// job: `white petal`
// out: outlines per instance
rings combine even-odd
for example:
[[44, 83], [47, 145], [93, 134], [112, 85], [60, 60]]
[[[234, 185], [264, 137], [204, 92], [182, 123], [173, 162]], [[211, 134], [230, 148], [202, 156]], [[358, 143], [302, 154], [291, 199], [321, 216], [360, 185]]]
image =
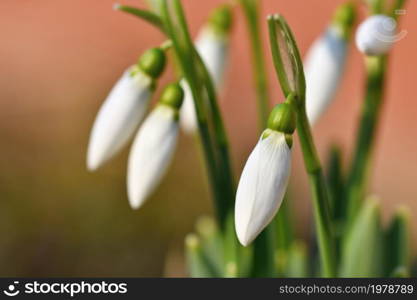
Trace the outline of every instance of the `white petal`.
[[191, 134], [196, 131], [198, 126], [197, 119], [194, 102], [191, 90], [187, 81], [183, 79], [180, 82], [180, 84], [183, 89], [184, 95], [183, 102], [180, 113], [181, 113], [180, 123], [185, 132]]
[[132, 208], [136, 209], [140, 207], [148, 197], [152, 193], [163, 177], [172, 158], [177, 143], [178, 127], [178, 123], [176, 119], [176, 112], [171, 107], [160, 105], [153, 111], [145, 121], [138, 132], [129, 155], [127, 182], [129, 201]]
[[356, 35], [356, 43], [359, 50], [367, 55], [381, 55], [387, 53], [398, 38], [396, 34], [397, 25], [395, 20], [393, 18], [383, 15], [376, 15], [369, 17], [362, 23], [358, 27]]
[[334, 28], [330, 27], [323, 36], [314, 42], [306, 56], [304, 67], [306, 82], [306, 109], [308, 118], [311, 124], [315, 123], [325, 111], [333, 100], [341, 79], [344, 69], [347, 51], [347, 45], [346, 41]]
[[[227, 62], [228, 50], [229, 47], [227, 38], [218, 35], [209, 27], [202, 29], [195, 42], [196, 48], [205, 64], [212, 78], [216, 88], [220, 87], [223, 81], [224, 73]], [[197, 129], [198, 126], [195, 112], [194, 103], [191, 91], [187, 82], [183, 80], [181, 83], [184, 91], [184, 99], [181, 111], [181, 125], [187, 133], [194, 133]]]
[[198, 51], [207, 67], [209, 72], [213, 79], [215, 85], [218, 87], [221, 85], [223, 79], [228, 53], [228, 39], [225, 37], [215, 33], [210, 27], [206, 27], [202, 31], [198, 36], [195, 43]]
[[242, 173], [237, 191], [235, 207], [235, 225], [238, 238], [242, 245], [246, 246], [252, 242], [256, 237], [270, 222], [278, 211], [285, 193], [290, 173], [291, 161], [291, 151], [286, 142], [284, 134], [274, 131], [269, 131], [270, 135], [262, 140], [262, 137], [249, 157]]
[[90, 137], [87, 158], [87, 165], [89, 170], [95, 170], [117, 153], [129, 140], [134, 133], [142, 119], [147, 109], [152, 93], [152, 79], [145, 74], [139, 73], [134, 76], [130, 75], [131, 69], [128, 69], [116, 84], [101, 107], [96, 118]]

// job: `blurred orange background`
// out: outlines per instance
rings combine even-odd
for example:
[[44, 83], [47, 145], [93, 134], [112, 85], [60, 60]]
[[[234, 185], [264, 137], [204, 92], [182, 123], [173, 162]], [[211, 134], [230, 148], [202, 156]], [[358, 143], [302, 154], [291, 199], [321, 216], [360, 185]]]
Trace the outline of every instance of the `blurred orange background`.
[[[0, 141], [0, 276], [185, 276], [182, 252], [183, 235], [193, 230], [196, 217], [213, 212], [201, 160], [192, 137], [182, 135], [176, 157], [167, 177], [149, 202], [140, 211], [132, 211], [128, 205], [125, 188], [126, 160], [128, 149], [96, 173], [88, 173], [84, 164], [89, 133], [97, 110], [118, 77], [146, 48], [162, 43], [163, 37], [158, 31], [142, 21], [112, 10], [113, 1], [50, 0], [36, 1], [1, 0], [0, 8]], [[382, 197], [385, 222], [397, 205], [408, 205], [415, 218], [417, 210], [417, 123], [417, 103], [411, 90], [415, 80], [417, 35], [416, 1], [408, 1], [406, 13], [402, 18], [401, 27], [409, 33], [395, 45], [390, 63], [385, 106], [377, 144], [369, 191]], [[233, 160], [237, 178], [249, 152], [257, 140], [256, 107], [245, 22], [240, 9], [236, 9], [231, 58], [225, 88], [221, 95], [221, 105], [232, 146]], [[334, 143], [342, 144], [347, 164], [352, 149], [363, 93], [364, 82], [363, 61], [355, 47], [351, 46], [347, 71], [336, 101], [314, 130], [321, 157], [325, 162], [329, 146]], [[286, 17], [294, 32], [303, 54], [324, 29], [337, 5], [344, 1], [326, 0], [302, 0], [284, 1], [264, 0], [261, 15], [279, 12]], [[297, 143], [290, 189], [297, 220], [298, 235], [307, 237], [312, 219], [309, 191]], [[193, 35], [207, 18], [207, 12], [224, 1], [183, 0]], [[269, 52], [265, 52], [268, 63], [271, 96], [275, 104], [283, 100], [273, 69]], [[145, 1], [127, 1], [123, 4], [145, 7]], [[365, 7], [358, 1], [360, 20], [366, 15]], [[413, 218], [413, 240], [417, 240], [417, 220]], [[169, 71], [162, 81], [173, 79]], [[269, 47], [265, 38], [265, 50]]]

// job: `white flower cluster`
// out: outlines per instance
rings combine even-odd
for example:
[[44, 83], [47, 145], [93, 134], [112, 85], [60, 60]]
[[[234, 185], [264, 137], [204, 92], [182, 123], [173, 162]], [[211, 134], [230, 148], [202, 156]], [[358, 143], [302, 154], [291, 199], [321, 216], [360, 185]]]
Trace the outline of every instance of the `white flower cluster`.
[[[292, 135], [295, 129], [296, 117], [291, 104], [287, 98], [287, 102], [279, 105], [272, 111], [269, 123], [249, 157], [243, 170], [237, 190], [235, 208], [235, 225], [239, 241], [245, 246], [251, 243], [256, 237], [270, 222], [276, 214], [283, 200], [290, 174], [291, 160]], [[197, 124], [193, 97], [186, 79], [182, 79], [179, 84], [169, 85], [165, 90], [158, 104], [145, 120], [136, 134], [129, 156], [127, 178], [127, 187], [130, 204], [133, 209], [139, 208], [159, 184], [169, 166], [176, 146], [179, 129], [179, 120], [186, 132], [195, 132]], [[156, 81], [164, 69], [165, 57], [163, 50], [155, 47], [144, 54], [137, 65], [130, 67], [116, 84], [103, 104], [97, 116], [91, 134], [87, 157], [88, 169], [94, 171], [118, 153], [130, 140], [144, 118], [154, 91]], [[348, 32], [353, 22], [353, 17], [344, 10], [337, 18], [312, 45], [306, 56], [304, 65], [306, 84], [306, 112], [310, 123], [314, 124], [330, 105], [341, 82], [347, 56], [348, 40]], [[218, 31], [215, 27], [206, 25], [195, 40], [196, 48], [206, 66], [216, 88], [221, 86], [228, 57], [229, 39], [226, 31]], [[360, 51], [367, 55], [384, 55], [390, 48], [395, 40], [396, 26], [391, 17], [376, 15], [369, 18], [359, 26], [356, 36], [356, 42]]]
[[[117, 154], [131, 139], [144, 118], [154, 91], [156, 80], [163, 71], [165, 63], [165, 55], [161, 49], [155, 47], [144, 54], [138, 64], [129, 68], [115, 85], [102, 105], [98, 113], [91, 132], [87, 156], [87, 168], [93, 172]], [[135, 209], [139, 208], [157, 187], [167, 170], [172, 158], [176, 146], [180, 119], [183, 128], [186, 132], [195, 133], [197, 126], [196, 116], [193, 97], [188, 83], [183, 78], [175, 89], [181, 89], [181, 103], [159, 104], [144, 121], [136, 135], [129, 156], [127, 176], [127, 184], [128, 196], [131, 207]], [[220, 86], [222, 81], [227, 59], [228, 47], [228, 31], [219, 26], [218, 21], [207, 24], [196, 39], [196, 48], [205, 64], [216, 86]], [[224, 14], [225, 10], [219, 11], [218, 15]], [[227, 27], [230, 24], [219, 24]]]
[[[160, 75], [164, 68], [165, 55], [161, 49], [151, 49], [142, 58], [138, 65], [128, 69], [116, 84], [103, 104], [94, 123], [90, 138], [87, 157], [87, 168], [94, 171], [118, 153], [128, 142], [132, 137], [145, 116], [153, 93], [155, 82]], [[130, 205], [135, 209], [140, 207], [159, 184], [169, 165], [175, 149], [178, 133], [178, 117], [183, 98], [183, 93], [179, 84], [171, 84], [166, 87], [158, 104], [144, 121], [135, 137], [129, 156], [127, 180], [127, 186]]]

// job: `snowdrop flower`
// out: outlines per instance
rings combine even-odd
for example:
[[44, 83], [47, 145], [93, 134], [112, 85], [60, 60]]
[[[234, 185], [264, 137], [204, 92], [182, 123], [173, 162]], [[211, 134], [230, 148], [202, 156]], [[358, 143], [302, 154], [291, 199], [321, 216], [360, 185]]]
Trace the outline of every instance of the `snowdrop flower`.
[[[227, 62], [229, 46], [229, 36], [232, 18], [230, 10], [228, 6], [222, 6], [214, 11], [208, 23], [201, 31], [196, 39], [195, 44], [196, 48], [207, 68], [217, 89], [221, 87]], [[194, 133], [197, 128], [197, 120], [195, 112], [194, 102], [191, 90], [186, 80], [182, 80], [180, 83], [184, 91], [184, 103], [181, 110], [181, 127], [188, 133]]]
[[396, 22], [393, 18], [383, 15], [375, 15], [367, 18], [364, 22], [359, 25], [356, 35], [356, 44], [359, 50], [365, 54], [370, 56], [381, 55], [385, 54], [390, 50], [392, 46], [398, 39], [396, 33]]
[[179, 84], [171, 84], [166, 87], [162, 95], [159, 103], [143, 123], [136, 136], [129, 156], [127, 180], [128, 195], [130, 204], [133, 209], [138, 209], [145, 201], [158, 185], [163, 177], [170, 163], [177, 143], [179, 110], [183, 101], [183, 92]]
[[89, 170], [94, 171], [111, 158], [124, 147], [134, 133], [142, 119], [147, 109], [154, 90], [155, 80], [159, 77], [163, 70], [165, 65], [165, 55], [162, 49], [154, 48], [145, 52], [139, 60], [138, 64], [129, 68], [122, 76], [113, 88], [101, 107], [94, 123], [90, 138], [87, 156], [87, 166]]
[[347, 55], [348, 41], [349, 33], [354, 21], [354, 12], [352, 4], [345, 4], [336, 11], [335, 17], [333, 22], [328, 28], [324, 34], [315, 41], [309, 50], [305, 58], [304, 68], [306, 83], [306, 111], [310, 124], [314, 124], [326, 110], [329, 106], [334, 97], [341, 80], [344, 70]]
[[271, 221], [277, 212], [282, 202], [286, 189], [290, 174], [291, 158], [292, 136], [296, 125], [296, 115], [291, 105], [287, 103], [276, 105], [270, 116], [267, 129], [262, 134], [257, 144], [249, 157], [243, 170], [237, 190], [235, 206], [235, 225], [238, 238], [241, 244], [246, 246], [252, 242], [256, 237]]

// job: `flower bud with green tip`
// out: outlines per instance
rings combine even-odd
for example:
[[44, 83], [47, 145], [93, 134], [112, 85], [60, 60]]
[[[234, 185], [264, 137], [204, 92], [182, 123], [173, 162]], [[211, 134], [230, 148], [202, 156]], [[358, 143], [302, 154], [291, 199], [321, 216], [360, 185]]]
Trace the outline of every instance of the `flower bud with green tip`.
[[355, 11], [352, 3], [347, 3], [340, 6], [336, 11], [332, 22], [325, 31], [312, 45], [308, 51], [304, 61], [304, 69], [306, 81], [306, 111], [310, 124], [314, 124], [328, 108], [333, 100], [341, 81], [345, 68], [347, 57], [348, 44], [355, 18]]
[[[195, 41], [196, 48], [207, 68], [217, 89], [221, 87], [227, 65], [229, 50], [230, 33], [232, 25], [232, 14], [229, 6], [224, 5], [214, 10], [209, 20], [199, 33]], [[194, 133], [197, 128], [197, 122], [193, 98], [189, 85], [185, 80], [181, 80], [181, 85], [185, 91], [184, 104], [181, 113], [182, 114], [181, 125], [187, 133]]]
[[141, 57], [138, 64], [127, 69], [113, 88], [101, 107], [94, 123], [89, 142], [87, 157], [87, 166], [89, 170], [95, 170], [119, 152], [127, 143], [133, 135], [138, 126], [142, 120], [146, 112], [155, 87], [155, 81], [164, 69], [165, 63], [165, 55], [162, 50], [156, 48], [146, 51]]
[[157, 187], [164, 176], [172, 159], [177, 143], [179, 110], [182, 104], [183, 98], [183, 94], [182, 89], [178, 83], [167, 85], [162, 94], [159, 103], [146, 119], [136, 135], [129, 157], [128, 166], [127, 183], [129, 202], [133, 209], [139, 208]]
[[268, 127], [262, 134], [257, 144], [248, 159], [242, 173], [237, 190], [235, 206], [235, 226], [238, 238], [241, 244], [245, 246], [249, 245], [256, 237], [271, 221], [277, 212], [282, 202], [287, 186], [290, 174], [291, 160], [292, 134], [295, 130], [296, 116], [291, 103], [283, 103], [276, 106], [271, 113], [269, 118]]

